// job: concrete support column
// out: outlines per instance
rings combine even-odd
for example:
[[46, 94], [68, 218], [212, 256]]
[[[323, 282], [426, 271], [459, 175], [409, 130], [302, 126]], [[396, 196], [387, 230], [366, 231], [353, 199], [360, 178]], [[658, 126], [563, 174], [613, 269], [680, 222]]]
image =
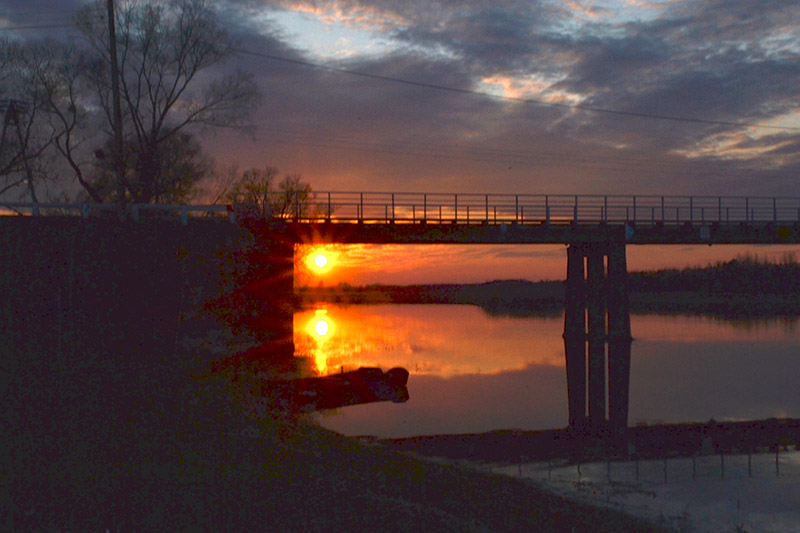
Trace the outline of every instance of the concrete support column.
[[568, 392], [569, 424], [571, 428], [585, 428], [599, 432], [607, 423], [614, 429], [626, 428], [628, 419], [629, 384], [631, 349], [630, 318], [629, 314], [625, 241], [621, 239], [602, 243], [579, 243], [570, 245], [567, 250], [568, 259], [565, 304], [564, 336]]
[[565, 305], [564, 342], [565, 346], [569, 415], [569, 427], [584, 427], [586, 419], [586, 363], [585, 272], [584, 264], [585, 250], [581, 245], [570, 245], [567, 250], [568, 260]]
[[608, 253], [608, 336], [608, 366], [609, 410], [608, 417], [610, 426], [614, 429], [627, 428], [629, 404], [629, 385], [632, 341], [630, 323], [630, 315], [628, 293], [628, 280], [625, 243], [611, 243]]
[[588, 336], [588, 399], [589, 423], [594, 428], [599, 428], [604, 424], [606, 417], [606, 352], [605, 348], [606, 338], [606, 323], [605, 292], [606, 288], [604, 254], [602, 250], [592, 247], [587, 255], [587, 288]]

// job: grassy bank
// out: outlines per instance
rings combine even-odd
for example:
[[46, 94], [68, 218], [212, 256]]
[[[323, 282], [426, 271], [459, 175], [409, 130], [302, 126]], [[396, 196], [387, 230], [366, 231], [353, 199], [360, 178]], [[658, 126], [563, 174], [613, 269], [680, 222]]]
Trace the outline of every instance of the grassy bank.
[[[251, 255], [238, 248], [242, 235], [232, 226], [194, 223], [184, 227], [173, 221], [134, 223], [21, 218], [0, 220], [2, 311], [0, 320], [0, 398], [3, 402], [0, 504], [2, 530], [158, 531], [163, 530], [447, 530], [646, 531], [652, 527], [619, 513], [592, 508], [549, 495], [519, 481], [426, 462], [376, 446], [369, 446], [272, 411], [261, 403], [255, 371], [266, 371], [262, 360], [246, 359], [212, 373], [214, 363], [257, 342], [244, 333], [284, 312], [278, 305], [257, 317], [235, 306], [246, 304], [246, 294], [228, 298], [234, 280], [270, 292], [269, 273], [248, 270], [252, 257], [265, 258], [263, 249]], [[225, 320], [245, 320], [238, 337]], [[216, 314], [201, 312], [211, 300]]]

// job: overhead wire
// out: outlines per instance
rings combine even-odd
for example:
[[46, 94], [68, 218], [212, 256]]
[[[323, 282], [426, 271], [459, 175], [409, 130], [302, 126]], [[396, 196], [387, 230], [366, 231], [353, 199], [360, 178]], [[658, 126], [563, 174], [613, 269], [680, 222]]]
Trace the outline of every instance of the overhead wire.
[[272, 54], [237, 48], [236, 51], [242, 54], [255, 56], [275, 61], [299, 65], [349, 75], [435, 90], [501, 100], [518, 103], [585, 111], [638, 118], [661, 120], [667, 121], [754, 128], [761, 128], [779, 130], [800, 131], [800, 127], [744, 122], [725, 121], [642, 112], [620, 110], [580, 104], [570, 104], [558, 102], [551, 102], [546, 100], [499, 95], [473, 89], [461, 88], [391, 76], [371, 73], [323, 64], [305, 60], [280, 56]]

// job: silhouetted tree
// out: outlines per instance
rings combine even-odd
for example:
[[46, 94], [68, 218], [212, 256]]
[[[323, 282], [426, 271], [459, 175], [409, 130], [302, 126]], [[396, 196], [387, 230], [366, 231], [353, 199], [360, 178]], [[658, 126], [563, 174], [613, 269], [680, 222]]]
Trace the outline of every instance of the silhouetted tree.
[[[121, 94], [126, 152], [124, 156], [125, 172], [123, 188], [128, 198], [122, 199], [142, 203], [163, 201], [171, 195], [164, 193], [164, 158], [170, 147], [175, 147], [192, 127], [246, 128], [258, 95], [250, 75], [238, 71], [210, 78], [209, 71], [219, 66], [233, 54], [232, 41], [220, 26], [211, 0], [175, 0], [164, 2], [127, 0], [117, 4], [116, 21]], [[75, 21], [95, 54], [88, 75], [93, 85], [97, 104], [102, 110], [108, 134], [112, 131], [111, 63], [108, 33], [99, 3], [78, 11]], [[171, 191], [187, 190], [186, 186], [173, 184]]]
[[262, 169], [253, 168], [243, 172], [241, 178], [235, 182], [225, 196], [230, 203], [246, 205], [259, 216], [265, 218], [273, 217], [280, 218], [285, 218], [293, 216], [313, 216], [317, 214], [317, 208], [313, 201], [313, 194], [311, 186], [303, 182], [301, 175], [286, 175], [276, 186], [275, 182], [279, 174], [278, 168], [266, 167]]

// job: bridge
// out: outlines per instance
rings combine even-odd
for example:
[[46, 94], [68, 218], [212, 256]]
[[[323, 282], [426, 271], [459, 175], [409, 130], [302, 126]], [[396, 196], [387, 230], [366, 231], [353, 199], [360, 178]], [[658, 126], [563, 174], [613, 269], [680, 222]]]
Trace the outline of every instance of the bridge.
[[354, 192], [316, 192], [309, 196], [277, 194], [264, 204], [202, 205], [168, 205], [48, 204], [0, 203], [0, 215], [81, 217], [85, 219], [123, 219], [144, 223], [149, 219], [172, 220], [185, 225], [197, 219], [217, 219], [233, 223], [251, 223], [268, 238], [285, 244], [274, 261], [285, 272], [286, 291], [291, 291], [294, 244], [567, 244], [567, 269], [564, 334], [570, 427], [590, 431], [627, 427], [631, 342], [625, 246], [653, 244], [800, 244], [800, 197], [781, 197], [613, 195], [531, 195]]
[[[624, 236], [627, 244], [743, 244], [800, 243], [800, 197], [609, 195], [467, 194], [424, 193], [344, 192], [322, 191], [307, 197], [274, 194], [266, 206], [255, 206], [243, 203], [230, 205], [177, 205], [127, 204], [122, 212], [117, 204], [28, 203], [0, 202], [0, 215], [107, 217], [116, 215], [136, 221], [151, 218], [173, 218], [185, 224], [198, 217], [226, 218], [233, 222], [256, 215], [286, 223], [289, 236], [299, 243], [393, 243], [416, 244], [451, 243], [557, 243], [604, 242]], [[281, 203], [280, 211], [272, 206]]]

